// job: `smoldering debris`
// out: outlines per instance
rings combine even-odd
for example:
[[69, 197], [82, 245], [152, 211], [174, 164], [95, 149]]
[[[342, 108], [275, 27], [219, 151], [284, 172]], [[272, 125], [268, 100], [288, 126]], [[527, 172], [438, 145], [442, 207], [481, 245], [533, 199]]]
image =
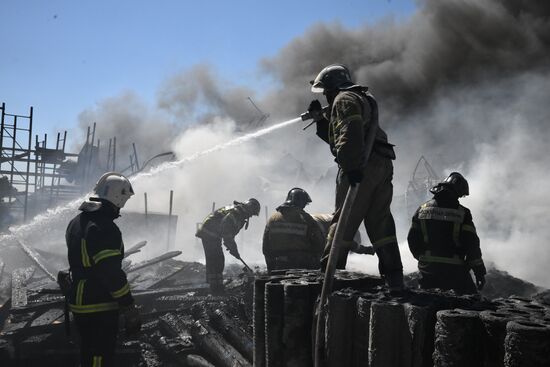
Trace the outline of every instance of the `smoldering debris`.
[[[225, 274], [227, 292], [223, 295], [210, 295], [205, 279], [204, 265], [170, 259], [141, 269], [139, 277], [131, 280], [134, 297], [144, 318], [143, 330], [139, 337], [122, 335], [117, 350], [119, 365], [152, 366], [275, 366], [279, 365], [312, 366], [312, 327], [315, 323], [315, 310], [323, 275], [317, 270], [295, 270], [277, 271], [270, 275], [244, 272], [240, 266], [230, 264]], [[517, 326], [511, 327], [510, 338], [505, 325], [512, 321], [523, 320], [542, 334], [550, 323], [550, 306], [518, 296], [490, 300], [479, 295], [459, 295], [452, 292], [411, 290], [399, 296], [392, 296], [386, 290], [380, 277], [338, 270], [334, 284], [334, 291], [330, 297], [324, 333], [324, 344], [327, 366], [340, 365], [343, 354], [350, 365], [389, 366], [432, 366], [432, 357], [442, 366], [455, 355], [472, 352], [468, 350], [455, 351], [447, 339], [470, 335], [467, 329], [461, 334], [446, 335], [449, 312], [461, 328], [465, 325], [461, 318], [464, 313], [479, 330], [479, 353], [506, 358], [520, 358], [519, 350], [526, 345]], [[40, 361], [46, 366], [75, 364], [78, 357], [75, 330], [69, 338], [65, 334], [63, 296], [55, 283], [43, 281], [48, 277], [37, 267], [16, 269], [14, 280], [17, 297], [2, 303], [0, 310], [0, 353], [7, 366]], [[541, 355], [536, 346], [530, 346], [533, 354]], [[511, 277], [502, 277], [505, 284]], [[388, 327], [388, 319], [394, 327]]]
[[[513, 276], [506, 271], [498, 269], [492, 264], [488, 264], [486, 278], [486, 285], [481, 292], [482, 295], [488, 299], [506, 298], [515, 296], [516, 297], [532, 298], [537, 296], [540, 292], [541, 296], [545, 290], [545, 289], [532, 283]], [[414, 272], [405, 275], [407, 285], [411, 288], [417, 288], [420, 275], [418, 272]]]
[[[133, 294], [144, 318], [143, 331], [137, 339], [123, 334], [117, 349], [117, 360], [123, 366], [148, 366], [209, 365], [211, 360], [216, 366], [252, 366], [252, 332], [251, 328], [252, 306], [252, 281], [235, 269], [230, 268], [226, 278], [226, 294], [219, 296], [209, 295], [208, 286], [204, 283], [205, 275], [204, 265], [197, 263], [188, 263], [175, 260], [168, 260], [142, 268], [140, 277], [132, 281]], [[12, 304], [13, 297], [2, 303], [0, 310], [0, 355], [5, 366], [25, 364], [53, 366], [78, 364], [77, 336], [74, 327], [70, 336], [65, 335], [64, 299], [56, 284], [51, 283], [37, 288], [28, 286], [44, 278], [37, 267], [16, 269], [14, 278], [17, 289], [17, 302]]]

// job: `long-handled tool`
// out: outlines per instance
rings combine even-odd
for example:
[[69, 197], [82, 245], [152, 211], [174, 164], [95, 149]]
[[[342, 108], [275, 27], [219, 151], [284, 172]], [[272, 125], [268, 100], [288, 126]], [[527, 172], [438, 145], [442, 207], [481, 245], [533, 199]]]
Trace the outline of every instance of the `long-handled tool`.
[[243, 259], [239, 256], [238, 258], [242, 263], [244, 265], [248, 272], [253, 273], [253, 270], [247, 265]]

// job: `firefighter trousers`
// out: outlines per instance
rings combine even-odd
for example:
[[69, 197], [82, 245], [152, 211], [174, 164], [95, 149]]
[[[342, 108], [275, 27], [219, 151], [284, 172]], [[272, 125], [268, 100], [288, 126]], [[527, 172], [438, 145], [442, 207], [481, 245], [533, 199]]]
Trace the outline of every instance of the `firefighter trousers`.
[[109, 367], [115, 365], [114, 359], [118, 332], [118, 325], [119, 313], [117, 309], [116, 311], [111, 311], [83, 314], [74, 313], [74, 318], [77, 330], [80, 336], [80, 367]]
[[205, 254], [206, 270], [206, 281], [210, 286], [211, 290], [215, 292], [223, 290], [223, 273], [225, 260], [222, 245], [222, 240], [218, 238], [206, 236], [202, 238], [202, 242]]
[[[379, 259], [379, 272], [386, 277], [401, 277], [397, 282], [402, 282], [402, 266], [397, 240], [394, 220], [390, 209], [393, 193], [392, 179], [393, 175], [393, 166], [392, 161], [373, 152], [363, 172], [363, 179], [359, 185], [357, 195], [350, 211], [343, 237], [344, 241], [351, 243], [361, 223], [365, 225], [366, 231]], [[335, 215], [328, 234], [322, 262], [323, 266], [327, 263], [333, 236], [335, 232], [336, 226], [349, 186], [349, 182], [343, 172], [339, 169], [336, 185]], [[341, 250], [337, 263], [337, 268], [344, 269], [346, 265], [349, 250]]]
[[419, 280], [420, 288], [425, 289], [437, 288], [447, 290], [453, 290], [458, 293], [463, 294], [477, 294], [477, 289], [469, 270], [466, 266], [439, 264], [430, 264], [432, 265], [419, 264], [419, 268], [421, 276]]

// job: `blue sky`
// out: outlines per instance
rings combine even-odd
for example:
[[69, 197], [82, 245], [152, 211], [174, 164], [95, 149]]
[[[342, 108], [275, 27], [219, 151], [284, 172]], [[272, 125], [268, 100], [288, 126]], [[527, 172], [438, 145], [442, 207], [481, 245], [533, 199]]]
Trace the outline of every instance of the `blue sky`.
[[63, 0], [3, 0], [0, 9], [0, 102], [6, 102], [8, 113], [26, 114], [30, 105], [35, 107], [35, 132], [52, 134], [61, 129], [72, 129], [77, 123], [77, 116], [83, 110], [106, 98], [128, 91], [133, 91], [150, 105], [154, 105], [158, 88], [167, 78], [198, 63], [209, 62], [226, 81], [253, 87], [260, 87], [262, 83], [257, 67], [260, 58], [274, 55], [290, 41], [318, 22], [337, 22], [352, 28], [390, 16], [398, 18], [410, 15], [416, 7], [414, 0], [345, 0], [335, 1], [285, 0], [183, 1], [105, 0], [85, 1]]

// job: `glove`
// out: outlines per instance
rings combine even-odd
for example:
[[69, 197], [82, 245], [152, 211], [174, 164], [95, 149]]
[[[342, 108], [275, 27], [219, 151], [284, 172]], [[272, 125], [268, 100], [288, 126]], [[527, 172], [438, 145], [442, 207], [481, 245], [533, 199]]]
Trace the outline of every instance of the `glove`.
[[142, 321], [140, 313], [138, 308], [133, 304], [121, 310], [124, 321], [124, 328], [127, 334], [129, 335], [138, 333], [141, 329]]
[[481, 274], [475, 274], [476, 282], [476, 286], [479, 291], [481, 291], [483, 288], [486, 282], [485, 280], [485, 276]]
[[323, 119], [322, 108], [321, 103], [317, 100], [313, 100], [310, 104], [307, 111], [315, 122], [317, 122]]
[[362, 181], [363, 177], [363, 173], [362, 170], [352, 170], [344, 173], [346, 175], [351, 186], [354, 186], [358, 184]]

